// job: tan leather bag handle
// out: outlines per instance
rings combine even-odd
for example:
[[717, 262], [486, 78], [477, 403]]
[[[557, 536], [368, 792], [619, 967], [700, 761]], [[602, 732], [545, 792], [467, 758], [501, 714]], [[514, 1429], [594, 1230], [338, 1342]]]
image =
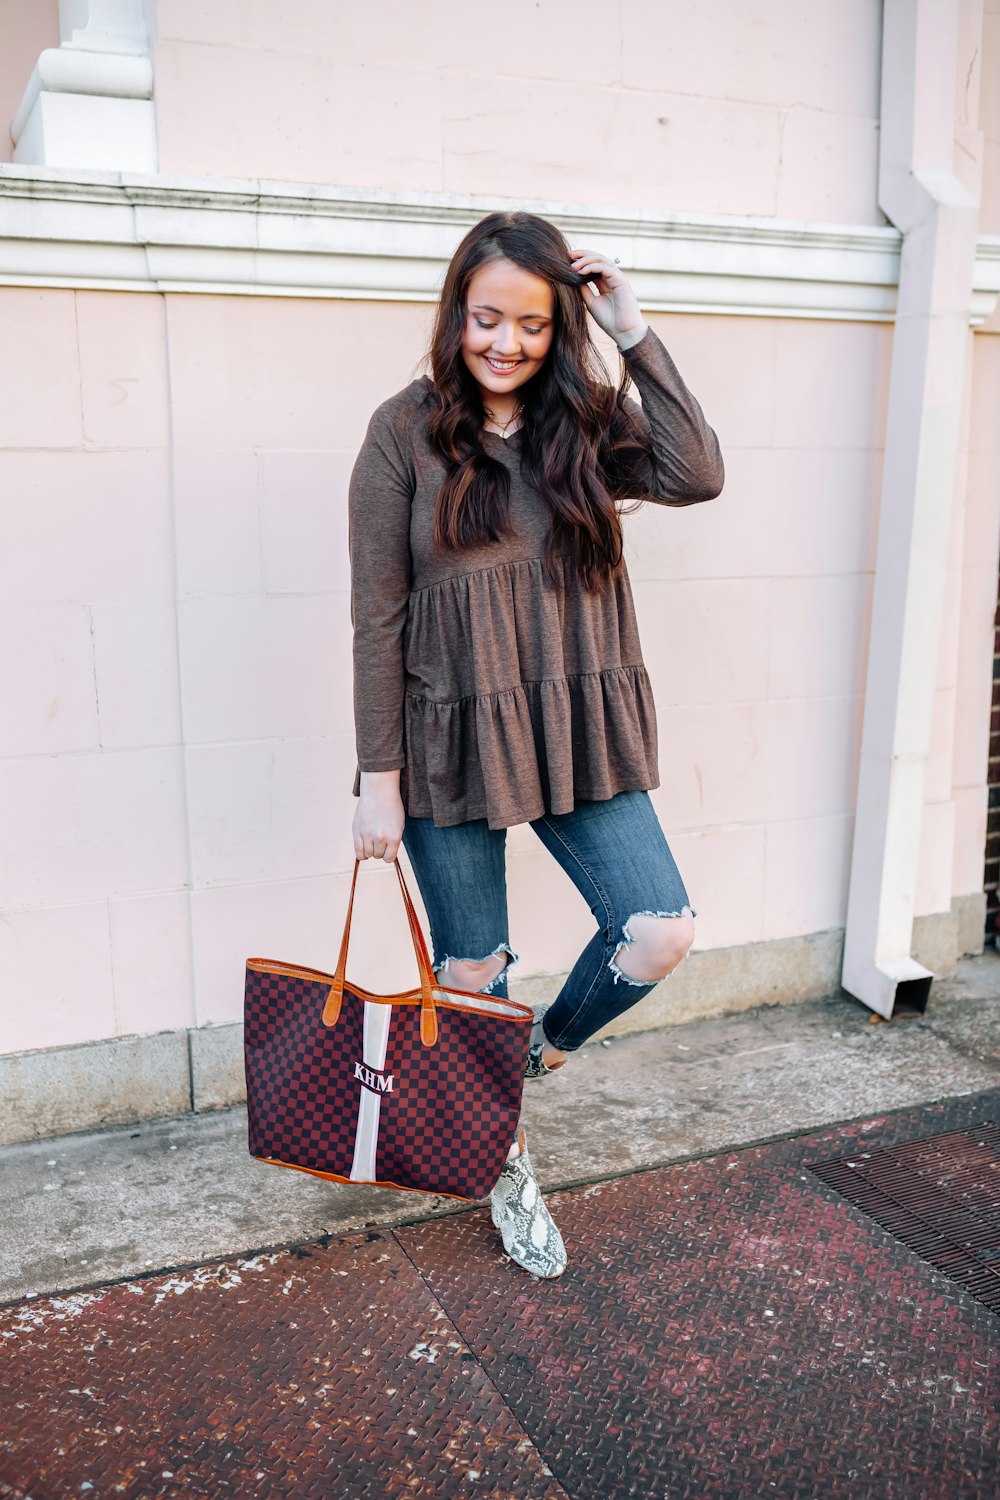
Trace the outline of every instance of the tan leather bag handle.
[[[434, 997], [434, 989], [437, 983], [418, 917], [408, 890], [398, 856], [393, 862], [398, 877], [420, 975], [421, 1001], [420, 1036], [424, 1045], [433, 1047], [438, 1037], [438, 1025]], [[322, 1023], [331, 1027], [336, 1024], [342, 1007], [352, 912], [360, 860], [356, 856], [355, 865], [338, 962], [334, 977], [322, 1014]]]

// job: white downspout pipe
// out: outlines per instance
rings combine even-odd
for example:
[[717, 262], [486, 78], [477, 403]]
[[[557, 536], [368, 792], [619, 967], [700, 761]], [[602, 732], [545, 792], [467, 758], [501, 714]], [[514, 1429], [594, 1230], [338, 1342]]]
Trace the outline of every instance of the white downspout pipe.
[[878, 202], [903, 236], [893, 343], [872, 618], [842, 977], [843, 988], [886, 1018], [899, 998], [922, 1010], [934, 975], [911, 957], [913, 917], [954, 490], [958, 460], [964, 368], [967, 357], [979, 204], [953, 173], [957, 55], [961, 7], [953, 0], [884, 0]]

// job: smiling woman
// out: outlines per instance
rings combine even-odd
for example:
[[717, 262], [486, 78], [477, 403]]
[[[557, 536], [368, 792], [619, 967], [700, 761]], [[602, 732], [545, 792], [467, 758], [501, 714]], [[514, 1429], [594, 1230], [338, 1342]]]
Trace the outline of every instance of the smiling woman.
[[595, 252], [572, 251], [556, 227], [538, 216], [525, 213], [489, 215], [461, 241], [446, 274], [431, 342], [432, 383], [427, 395], [429, 437], [446, 467], [435, 509], [435, 545], [463, 549], [501, 539], [509, 527], [510, 473], [483, 443], [484, 433], [509, 437], [522, 430], [522, 468], [537, 489], [536, 499], [554, 522], [543, 548], [545, 575], [557, 587], [556, 555], [571, 541], [585, 589], [601, 589], [621, 563], [620, 499], [648, 493], [648, 469], [653, 457], [649, 427], [637, 405], [626, 397], [631, 372], [623, 366], [615, 389], [590, 337], [587, 311], [625, 350], [650, 333], [629, 284], [613, 262]]
[[[455, 986], [506, 997], [508, 974], [518, 959], [507, 934], [506, 828], [526, 821], [589, 903], [599, 927], [531, 1038], [525, 1076], [538, 1078], [560, 1066], [596, 1031], [639, 1001], [681, 961], [692, 943], [695, 913], [647, 793], [659, 784], [655, 709], [622, 548], [624, 502], [688, 505], [717, 496], [725, 478], [719, 442], [616, 263], [595, 251], [570, 249], [555, 226], [529, 213], [489, 214], [465, 236], [449, 265], [431, 339], [431, 372], [376, 409], [352, 475], [349, 502], [357, 748], [355, 853], [392, 861], [405, 846], [426, 906], [437, 973]], [[521, 1133], [491, 1197], [506, 1253], [539, 1276], [559, 1275], [566, 1253], [537, 1188]], [[590, 339], [590, 318], [616, 341], [624, 359], [615, 385]], [[625, 393], [632, 378], [643, 396], [641, 407]]]
[[462, 347], [464, 362], [481, 388], [487, 427], [506, 437], [519, 428], [523, 407], [515, 392], [536, 375], [551, 347], [553, 332], [553, 293], [548, 282], [505, 259], [486, 263], [473, 274], [468, 287], [468, 313]]

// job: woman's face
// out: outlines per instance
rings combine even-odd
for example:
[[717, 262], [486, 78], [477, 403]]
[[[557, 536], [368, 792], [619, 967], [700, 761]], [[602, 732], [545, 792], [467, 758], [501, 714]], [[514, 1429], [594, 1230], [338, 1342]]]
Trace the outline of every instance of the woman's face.
[[463, 359], [479, 385], [487, 403], [505, 395], [512, 395], [538, 372], [552, 344], [554, 305], [552, 288], [547, 281], [502, 258], [480, 266], [469, 280], [466, 302], [466, 322], [462, 346]]

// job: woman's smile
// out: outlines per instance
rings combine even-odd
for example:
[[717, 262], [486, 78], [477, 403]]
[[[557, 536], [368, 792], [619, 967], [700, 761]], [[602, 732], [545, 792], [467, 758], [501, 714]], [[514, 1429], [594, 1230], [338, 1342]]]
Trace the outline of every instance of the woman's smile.
[[[475, 379], [494, 419], [502, 424], [514, 416], [518, 392], [536, 375], [547, 357], [554, 334], [554, 301], [552, 288], [546, 280], [504, 259], [492, 259], [479, 266], [470, 278], [466, 292], [466, 320], [462, 343], [462, 355], [466, 366]], [[498, 347], [518, 353], [497, 353]]]
[[499, 360], [494, 357], [486, 355], [484, 358], [486, 362], [493, 371], [500, 374], [507, 373], [519, 367], [523, 361], [519, 359], [511, 360]]

